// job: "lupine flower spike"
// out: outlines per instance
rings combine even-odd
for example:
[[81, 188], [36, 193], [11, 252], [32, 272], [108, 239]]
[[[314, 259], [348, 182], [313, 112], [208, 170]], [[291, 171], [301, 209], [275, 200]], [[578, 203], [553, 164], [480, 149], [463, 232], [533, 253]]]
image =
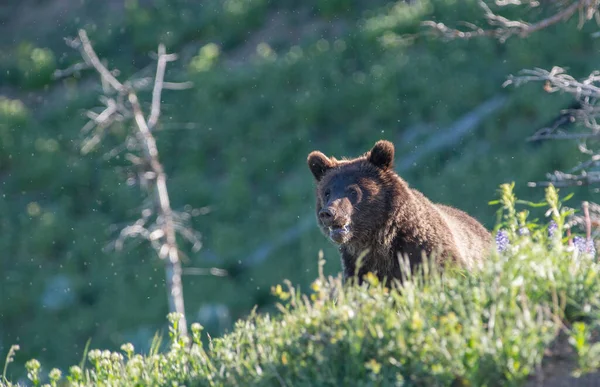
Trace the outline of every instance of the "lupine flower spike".
[[551, 239], [553, 237], [558, 228], [558, 227], [557, 223], [553, 220], [552, 219], [549, 223], [548, 230], [548, 235]]
[[496, 235], [495, 239], [498, 251], [501, 252], [505, 251], [508, 247], [510, 242], [508, 236], [507, 232], [503, 230], [499, 230]]

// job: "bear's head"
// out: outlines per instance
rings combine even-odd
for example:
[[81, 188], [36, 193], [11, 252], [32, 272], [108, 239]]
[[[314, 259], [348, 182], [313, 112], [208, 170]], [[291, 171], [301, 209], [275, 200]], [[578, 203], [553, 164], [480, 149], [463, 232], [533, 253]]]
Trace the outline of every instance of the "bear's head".
[[318, 151], [311, 152], [306, 161], [317, 183], [316, 198], [316, 207], [318, 224], [325, 235], [329, 237], [335, 244], [342, 245], [354, 241], [369, 240], [374, 232], [381, 228], [382, 224], [390, 212], [393, 196], [394, 182], [398, 180], [397, 176], [393, 170], [394, 148], [393, 143], [382, 140], [377, 142], [371, 150], [358, 158], [338, 160], [332, 157], [328, 157]]

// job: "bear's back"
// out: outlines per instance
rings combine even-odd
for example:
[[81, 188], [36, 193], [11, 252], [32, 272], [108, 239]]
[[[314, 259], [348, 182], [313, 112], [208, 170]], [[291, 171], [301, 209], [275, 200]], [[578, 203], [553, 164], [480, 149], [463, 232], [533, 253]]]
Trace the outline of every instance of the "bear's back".
[[433, 243], [441, 247], [449, 244], [453, 245], [452, 254], [459, 254], [454, 259], [462, 266], [470, 268], [482, 261], [487, 253], [491, 244], [491, 234], [476, 220], [463, 211], [453, 207], [441, 204], [433, 203], [427, 197], [417, 190], [411, 188], [411, 192], [420, 206], [435, 211], [439, 217], [434, 217], [421, 221], [426, 222], [435, 222], [436, 218], [444, 224], [430, 225], [437, 230], [437, 235], [442, 237]]
[[443, 215], [448, 224], [453, 236], [457, 249], [461, 256], [462, 264], [468, 268], [472, 268], [479, 265], [489, 251], [491, 240], [491, 236], [487, 230], [478, 222], [473, 218], [461, 210], [449, 206], [438, 204], [434, 204]]

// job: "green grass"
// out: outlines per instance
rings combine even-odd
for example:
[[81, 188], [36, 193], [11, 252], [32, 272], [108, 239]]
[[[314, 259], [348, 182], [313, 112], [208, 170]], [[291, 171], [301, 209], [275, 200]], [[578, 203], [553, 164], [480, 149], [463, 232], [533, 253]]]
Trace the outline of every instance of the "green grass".
[[[85, 110], [95, 108], [100, 87], [91, 72], [59, 81], [47, 79], [52, 67], [63, 68], [79, 60], [77, 52], [66, 47], [62, 38], [85, 26], [100, 55], [124, 78], [153, 62], [147, 54], [161, 41], [181, 54], [181, 60], [169, 68], [167, 78], [173, 81], [192, 80], [195, 88], [181, 92], [164, 91], [164, 116], [156, 135], [161, 158], [167, 171], [173, 208], [210, 206], [211, 213], [192, 219], [195, 228], [203, 234], [203, 249], [198, 253], [187, 252], [186, 267], [222, 267], [230, 272], [229, 278], [185, 276], [183, 280], [188, 319], [200, 319], [212, 337], [231, 330], [231, 324], [257, 307], [260, 312], [275, 310], [271, 286], [287, 278], [305, 290], [316, 276], [316, 252], [325, 250], [327, 275], [340, 271], [336, 250], [314, 227], [276, 248], [259, 265], [245, 265], [249, 256], [313, 214], [313, 182], [305, 163], [306, 154], [315, 149], [337, 156], [361, 154], [380, 138], [394, 141], [401, 157], [486, 101], [502, 93], [508, 102], [458, 143], [421, 159], [402, 176], [431, 199], [459, 207], [493, 228], [495, 212], [484, 202], [501, 182], [517, 180], [519, 196], [529, 200], [539, 192], [526, 188], [523, 182], [543, 179], [546, 172], [571, 167], [580, 155], [573, 144], [554, 143], [533, 147], [523, 141], [570, 101], [563, 95], [548, 96], [535, 87], [501, 89], [505, 76], [527, 67], [566, 66], [574, 76], [582, 76], [594, 69], [600, 58], [599, 41], [590, 36], [593, 28], [576, 29], [576, 20], [522, 40], [514, 39], [503, 45], [491, 40], [446, 43], [426, 38], [399, 44], [396, 36], [417, 31], [421, 20], [434, 19], [449, 22], [482, 19], [475, 1], [423, 1], [414, 8], [398, 2], [365, 2], [325, 1], [171, 1], [168, 6], [158, 0], [145, 7], [146, 2], [126, 2], [129, 11], [114, 12], [93, 1], [82, 1], [80, 18], [71, 17], [45, 35], [40, 26], [9, 31], [0, 35], [21, 37], [18, 43], [2, 38], [0, 66], [4, 96], [0, 101], [0, 268], [3, 275], [0, 308], [0, 353], [7, 353], [13, 342], [22, 346], [15, 362], [35, 356], [44, 364], [61, 367], [77, 362], [83, 356], [83, 345], [90, 337], [94, 346], [117, 350], [122, 342], [132, 341], [138, 349], [146, 349], [152, 333], [162, 327], [167, 310], [163, 266], [149, 246], [129, 244], [123, 252], [104, 251], [120, 227], [138, 218], [142, 198], [137, 188], [126, 185], [126, 161], [104, 157], [123, 137], [124, 126], [116, 129], [94, 153], [80, 154]], [[67, 293], [69, 302], [55, 309], [46, 305], [44, 295]], [[277, 13], [290, 13], [284, 31], [268, 29]], [[575, 191], [579, 201], [591, 197], [592, 191], [582, 187]], [[402, 139], [410, 131], [418, 131], [417, 142], [407, 143]], [[226, 309], [225, 319], [200, 311]], [[67, 290], [55, 287], [55, 279], [68, 278]], [[141, 96], [147, 108], [149, 95]], [[339, 25], [339, 32], [327, 29]]]
[[[338, 385], [374, 386], [400, 385], [405, 386], [514, 386], [523, 385], [540, 365], [548, 366], [549, 359], [544, 359], [544, 352], [560, 334], [566, 334], [574, 350], [575, 368], [565, 371], [579, 375], [597, 370], [600, 345], [593, 342], [591, 333], [600, 327], [600, 265], [590, 256], [576, 252], [561, 238], [563, 222], [569, 211], [563, 208], [554, 189], [547, 189], [545, 207], [559, 227], [553, 237], [549, 237], [545, 225], [529, 221], [525, 210], [515, 209], [516, 200], [510, 185], [503, 185], [499, 201], [502, 221], [497, 225], [507, 231], [511, 241], [510, 247], [503, 253], [492, 252], [481, 270], [470, 273], [453, 267], [442, 276], [434, 265], [426, 265], [422, 272], [407, 277], [400, 290], [384, 288], [373, 274], [367, 274], [363, 287], [341, 285], [340, 277], [326, 277], [321, 270], [308, 291], [302, 292], [290, 284], [273, 286], [272, 291], [279, 299], [278, 314], [253, 314], [236, 323], [232, 332], [219, 338], [212, 338], [207, 344], [200, 324], [191, 324], [191, 339], [178, 335], [178, 315], [170, 315], [169, 340], [164, 350], [160, 350], [160, 341], [155, 339], [149, 353], [136, 353], [133, 344], [124, 344], [118, 352], [90, 350], [80, 365], [70, 367], [63, 379], [59, 370], [51, 370], [48, 378], [37, 360], [27, 362], [28, 377], [36, 386], [43, 380], [55, 385], [65, 380], [68, 385], [113, 385], [281, 386]], [[530, 231], [522, 237], [515, 231], [526, 228]], [[320, 256], [318, 267], [322, 269], [324, 262]]]

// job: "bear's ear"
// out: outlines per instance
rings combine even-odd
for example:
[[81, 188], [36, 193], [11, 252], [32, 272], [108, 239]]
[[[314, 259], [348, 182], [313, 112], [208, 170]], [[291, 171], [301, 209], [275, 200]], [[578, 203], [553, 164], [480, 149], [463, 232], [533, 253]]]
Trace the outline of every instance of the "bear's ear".
[[391, 142], [384, 140], [379, 140], [374, 146], [369, 153], [368, 157], [368, 161], [377, 167], [383, 170], [389, 169], [393, 167], [394, 157], [394, 146]]
[[322, 153], [318, 151], [313, 151], [308, 155], [307, 162], [310, 169], [316, 180], [320, 181], [327, 171], [335, 166], [333, 161], [326, 156]]

